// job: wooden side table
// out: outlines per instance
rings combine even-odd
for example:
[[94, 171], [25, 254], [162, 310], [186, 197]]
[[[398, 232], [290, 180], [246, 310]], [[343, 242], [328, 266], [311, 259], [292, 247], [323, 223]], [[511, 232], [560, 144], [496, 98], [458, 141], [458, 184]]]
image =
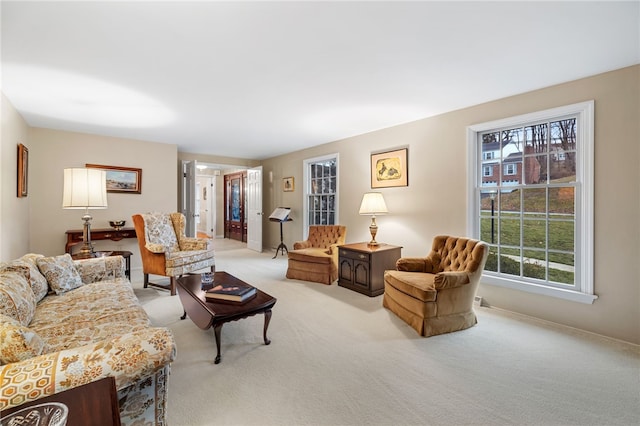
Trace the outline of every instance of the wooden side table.
[[7, 409], [2, 411], [2, 417], [31, 406], [51, 402], [59, 402], [65, 404], [68, 408], [67, 425], [117, 426], [121, 425], [115, 381], [115, 377], [107, 377], [102, 379], [40, 399]]
[[[137, 236], [134, 228], [122, 228], [118, 230], [111, 228], [105, 229], [91, 229], [91, 241], [105, 240], [119, 241], [126, 238], [137, 238]], [[83, 242], [83, 229], [78, 229], [76, 230], [66, 230], [67, 241], [65, 245], [65, 252], [71, 254], [72, 246]]]
[[372, 297], [380, 295], [384, 292], [384, 270], [395, 269], [395, 263], [401, 256], [401, 246], [396, 246], [382, 243], [376, 246], [369, 246], [368, 243], [357, 243], [339, 246], [339, 270], [338, 285]]
[[[130, 258], [133, 252], [127, 251], [107, 251], [105, 252], [96, 252], [97, 256], [93, 257], [99, 257], [101, 253], [104, 253], [105, 256], [122, 256], [125, 260], [125, 273], [126, 277], [130, 280], [131, 279], [130, 268], [131, 262]], [[84, 259], [88, 257], [78, 254], [74, 254], [76, 255], [71, 255], [72, 259], [76, 260], [80, 259]]]

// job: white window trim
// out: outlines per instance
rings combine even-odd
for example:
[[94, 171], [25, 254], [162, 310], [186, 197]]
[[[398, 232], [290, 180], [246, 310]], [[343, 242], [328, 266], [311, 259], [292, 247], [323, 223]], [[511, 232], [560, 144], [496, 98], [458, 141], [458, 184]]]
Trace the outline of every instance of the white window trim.
[[339, 166], [339, 156], [338, 152], [333, 154], [330, 154], [303, 160], [303, 207], [303, 239], [306, 240], [308, 236], [309, 222], [309, 214], [307, 201], [310, 193], [309, 164], [320, 162], [335, 158], [336, 162], [336, 187], [335, 210], [335, 216], [336, 224], [339, 224]]
[[512, 176], [517, 174], [517, 167], [515, 164], [511, 163], [508, 163], [503, 165], [504, 169], [503, 171], [503, 175], [508, 176]]
[[479, 221], [476, 214], [476, 207], [480, 204], [475, 187], [479, 180], [478, 149], [477, 137], [479, 133], [496, 128], [521, 125], [566, 115], [578, 115], [577, 126], [583, 144], [578, 151], [578, 161], [576, 173], [577, 191], [576, 209], [580, 210], [580, 215], [576, 215], [576, 245], [581, 255], [576, 257], [576, 273], [575, 277], [579, 290], [569, 290], [486, 274], [482, 278], [483, 283], [554, 297], [591, 305], [598, 296], [594, 294], [594, 133], [594, 100], [570, 105], [474, 125], [467, 127], [468, 167], [467, 194], [467, 235], [479, 235]]

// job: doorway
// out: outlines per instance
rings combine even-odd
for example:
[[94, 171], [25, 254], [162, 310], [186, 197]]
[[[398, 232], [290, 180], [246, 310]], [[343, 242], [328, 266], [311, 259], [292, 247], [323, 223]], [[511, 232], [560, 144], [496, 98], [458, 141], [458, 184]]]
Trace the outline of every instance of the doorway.
[[196, 203], [195, 207], [196, 215], [196, 229], [197, 237], [201, 237], [215, 238], [216, 234], [216, 177], [208, 175], [196, 175]]
[[247, 242], [247, 202], [246, 195], [247, 171], [227, 174], [224, 177], [225, 202], [224, 233], [224, 237], [244, 242]]

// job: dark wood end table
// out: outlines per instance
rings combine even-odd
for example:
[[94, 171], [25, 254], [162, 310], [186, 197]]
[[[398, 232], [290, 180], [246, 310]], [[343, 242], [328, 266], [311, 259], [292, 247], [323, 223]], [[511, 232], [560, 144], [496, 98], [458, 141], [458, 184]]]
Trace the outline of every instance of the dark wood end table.
[[[184, 319], [188, 316], [199, 328], [206, 330], [213, 326], [217, 349], [217, 355], [215, 359], [215, 365], [221, 362], [221, 330], [224, 323], [235, 321], [259, 314], [264, 314], [264, 320], [263, 337], [265, 345], [269, 345], [270, 341], [267, 336], [267, 331], [272, 313], [272, 309], [277, 299], [258, 289], [255, 296], [243, 303], [225, 302], [213, 302], [206, 299], [205, 292], [202, 287], [200, 274], [191, 274], [177, 278], [177, 291], [185, 312], [180, 319]], [[235, 283], [245, 283], [237, 278], [225, 272], [214, 272], [214, 285], [220, 284], [231, 285]]]
[[117, 426], [121, 425], [118, 401], [114, 377], [108, 377], [46, 397], [29, 402], [16, 407], [9, 408], [1, 412], [3, 417], [27, 407], [50, 402], [59, 402], [65, 404], [69, 410], [67, 421], [67, 425]]
[[384, 270], [395, 269], [395, 263], [401, 256], [401, 251], [402, 247], [388, 244], [381, 243], [375, 246], [370, 246], [368, 243], [362, 242], [360, 243], [348, 244], [339, 246], [339, 270], [338, 285], [363, 294], [373, 297], [380, 295], [384, 293]]

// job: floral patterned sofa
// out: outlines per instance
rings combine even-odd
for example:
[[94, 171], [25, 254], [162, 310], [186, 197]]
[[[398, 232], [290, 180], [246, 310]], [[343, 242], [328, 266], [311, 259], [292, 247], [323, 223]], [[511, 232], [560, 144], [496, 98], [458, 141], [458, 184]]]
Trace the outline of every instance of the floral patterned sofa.
[[169, 329], [153, 327], [124, 274], [125, 267], [124, 258], [117, 256], [72, 261], [68, 254], [54, 257], [29, 254], [0, 266], [0, 411], [109, 376], [115, 377], [120, 405], [120, 417], [123, 425], [164, 425], [167, 400], [167, 380], [170, 364], [176, 356], [175, 342]]

